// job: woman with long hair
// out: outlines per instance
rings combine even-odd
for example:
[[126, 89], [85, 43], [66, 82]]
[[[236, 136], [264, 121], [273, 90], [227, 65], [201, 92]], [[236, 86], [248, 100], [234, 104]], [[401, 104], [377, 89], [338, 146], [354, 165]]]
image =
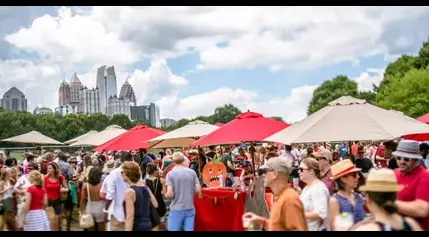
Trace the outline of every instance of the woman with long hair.
[[[160, 223], [164, 223], [165, 219], [164, 218], [165, 215], [167, 210], [166, 205], [164, 201], [163, 196], [166, 192], [166, 186], [165, 179], [159, 177], [159, 172], [158, 168], [155, 164], [149, 163], [146, 168], [146, 169], [148, 176], [145, 181], [147, 186], [156, 198], [158, 204], [158, 208], [156, 208], [158, 214], [160, 218]], [[154, 226], [155, 230], [159, 230], [161, 226]]]
[[361, 169], [356, 168], [348, 158], [339, 162], [331, 167], [332, 177], [331, 177], [335, 182], [337, 193], [334, 194], [330, 200], [329, 205], [329, 211], [331, 230], [335, 231], [348, 230], [353, 225], [363, 220], [365, 216], [364, 203], [362, 196], [354, 191], [358, 186], [359, 176], [359, 172]]
[[[17, 181], [14, 187], [15, 194], [17, 195], [17, 215], [16, 220], [17, 230], [19, 231], [23, 230], [25, 217], [24, 212], [24, 208], [26, 204], [27, 190], [27, 188], [31, 186], [32, 185], [30, 181], [30, 175], [28, 174], [23, 174]], [[38, 167], [39, 166], [35, 163], [30, 163], [28, 167], [28, 169], [30, 173], [33, 171], [37, 171]]]
[[141, 182], [142, 175], [141, 170], [138, 164], [134, 162], [130, 161], [125, 161], [122, 166], [122, 171], [121, 173], [124, 180], [130, 187], [125, 190], [124, 197], [124, 207], [126, 219], [125, 224], [125, 231], [152, 231], [152, 226], [150, 218], [150, 202], [155, 208], [159, 207], [156, 199], [150, 190], [146, 185]]
[[48, 202], [46, 192], [44, 188], [42, 175], [38, 170], [30, 171], [28, 178], [31, 186], [27, 188], [26, 199], [23, 213], [25, 217], [23, 231], [49, 231], [51, 230], [47, 215], [43, 207], [47, 205]]
[[13, 200], [14, 186], [12, 182], [12, 168], [6, 168], [2, 173], [1, 171], [0, 182], [0, 198], [3, 210], [3, 220], [0, 226], [0, 231], [3, 231], [5, 224], [9, 222], [13, 213]]
[[172, 153], [171, 149], [166, 149], [166, 153], [164, 157], [162, 159], [162, 170], [166, 170], [164, 169], [167, 168], [171, 163], [172, 165]]
[[105, 216], [103, 210], [105, 206], [105, 202], [100, 196], [100, 191], [102, 183], [101, 184], [102, 171], [99, 167], [94, 167], [89, 170], [88, 176], [88, 180], [83, 184], [81, 192], [80, 205], [80, 215], [86, 213], [92, 215], [95, 223], [96, 223], [95, 227], [95, 231], [105, 231]]
[[329, 200], [330, 196], [329, 191], [324, 183], [320, 179], [320, 174], [319, 163], [316, 159], [312, 158], [306, 158], [301, 161], [299, 168], [299, 176], [300, 180], [306, 184], [300, 195], [300, 198], [303, 204], [304, 208], [305, 216], [309, 232], [310, 231], [325, 231], [329, 230], [329, 222], [328, 218], [329, 210]]
[[358, 189], [361, 191], [366, 193], [366, 204], [372, 216], [371, 221], [357, 226], [353, 229], [356, 231], [422, 231], [422, 229], [416, 221], [412, 218], [403, 216], [398, 213], [398, 209], [395, 204], [397, 192], [399, 192], [403, 187], [397, 184], [397, 180], [393, 170], [385, 168], [377, 170], [373, 169], [369, 172], [367, 179], [366, 184]]
[[60, 231], [61, 229], [60, 216], [62, 211], [61, 204], [61, 192], [68, 192], [68, 187], [64, 177], [60, 175], [60, 169], [57, 163], [53, 162], [49, 162], [47, 169], [47, 175], [44, 176], [44, 186], [46, 191], [48, 202], [48, 206], [53, 208], [55, 216], [51, 221], [51, 231]]

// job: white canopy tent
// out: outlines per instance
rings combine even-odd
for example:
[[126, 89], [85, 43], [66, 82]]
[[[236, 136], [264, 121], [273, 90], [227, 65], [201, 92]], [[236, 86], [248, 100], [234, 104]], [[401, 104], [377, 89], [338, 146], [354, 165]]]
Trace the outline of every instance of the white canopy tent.
[[41, 144], [54, 144], [63, 145], [63, 143], [62, 143], [44, 135], [39, 132], [35, 131], [31, 131], [31, 132], [5, 139], [1, 141], [8, 142], [24, 143]]
[[312, 114], [306, 118], [293, 124], [287, 128], [276, 133], [265, 139], [265, 141], [282, 143], [284, 144], [314, 142], [333, 141], [351, 141], [374, 140], [383, 140], [394, 139], [409, 134], [429, 133], [429, 125], [423, 123], [397, 112], [380, 108], [370, 104], [363, 100], [357, 99], [350, 96], [344, 96], [329, 103], [329, 105]]
[[93, 134], [98, 133], [98, 131], [92, 130], [84, 134], [69, 140], [63, 143], [69, 145], [78, 141], [84, 138], [89, 135]]
[[201, 137], [206, 135], [214, 131], [220, 127], [213, 125], [203, 121], [197, 120], [191, 122], [184, 126], [172, 131], [155, 138], [148, 141], [150, 144], [151, 148], [171, 148], [186, 147], [188, 146]]
[[74, 143], [73, 143], [69, 146], [98, 146], [128, 131], [124, 129], [117, 125], [112, 125], [110, 126], [109, 126], [105, 129], [104, 130], [97, 133], [89, 134], [83, 138]]

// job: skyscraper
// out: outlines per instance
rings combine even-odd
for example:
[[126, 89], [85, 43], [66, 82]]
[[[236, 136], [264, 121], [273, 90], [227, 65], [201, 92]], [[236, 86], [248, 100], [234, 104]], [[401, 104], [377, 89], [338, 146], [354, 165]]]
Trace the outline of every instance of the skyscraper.
[[107, 112], [107, 104], [109, 96], [113, 96], [117, 95], [117, 87], [115, 71], [113, 66], [109, 67], [103, 66], [97, 70], [97, 79], [96, 83], [97, 87], [99, 90], [100, 104], [101, 112], [104, 114], [108, 113]]
[[80, 99], [79, 108], [77, 109], [80, 113], [87, 114], [91, 114], [100, 113], [101, 111], [100, 103], [99, 90], [98, 88], [89, 89], [85, 86], [84, 88], [80, 90]]
[[1, 107], [8, 110], [17, 111], [27, 111], [27, 99], [26, 99], [24, 94], [18, 89], [16, 87], [12, 87], [12, 88], [5, 92], [2, 99], [1, 100]]
[[78, 105], [80, 101], [80, 91], [83, 87], [82, 83], [81, 82], [77, 76], [76, 73], [74, 73], [71, 79], [70, 84], [70, 89], [71, 95], [70, 100], [70, 104], [74, 105]]
[[71, 91], [70, 86], [65, 80], [60, 84], [59, 93], [59, 106], [63, 106], [69, 104], [70, 104], [71, 98]]
[[133, 106], [137, 105], [136, 104], [136, 97], [133, 88], [129, 83], [127, 78], [124, 84], [122, 85], [119, 96], [120, 98], [129, 99], [132, 104], [133, 102]]

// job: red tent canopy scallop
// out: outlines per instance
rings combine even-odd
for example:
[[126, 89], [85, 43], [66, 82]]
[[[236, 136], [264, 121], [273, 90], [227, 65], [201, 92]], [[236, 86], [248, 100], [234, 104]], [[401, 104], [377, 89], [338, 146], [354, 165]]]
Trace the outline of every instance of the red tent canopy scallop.
[[100, 152], [104, 150], [136, 150], [142, 148], [149, 148], [149, 143], [145, 142], [167, 132], [141, 125], [137, 125], [128, 131], [110, 140], [99, 146], [94, 149], [95, 151]]
[[288, 124], [269, 118], [263, 117], [263, 115], [258, 113], [252, 112], [246, 112], [239, 115], [237, 115], [235, 119], [209, 134], [203, 137], [196, 141], [191, 145], [196, 146], [204, 146], [224, 144], [235, 144], [245, 142], [259, 142], [277, 132], [289, 126]]

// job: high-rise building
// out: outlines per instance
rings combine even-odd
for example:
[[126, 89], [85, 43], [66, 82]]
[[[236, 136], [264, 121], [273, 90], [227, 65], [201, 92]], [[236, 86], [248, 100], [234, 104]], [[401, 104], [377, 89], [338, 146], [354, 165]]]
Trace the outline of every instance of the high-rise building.
[[153, 127], [161, 127], [159, 107], [154, 104], [155, 103], [150, 103], [149, 105], [139, 106], [131, 106], [130, 108], [130, 112], [131, 120], [144, 120], [148, 121], [151, 125]]
[[76, 73], [74, 73], [71, 79], [70, 84], [70, 90], [71, 94], [70, 99], [70, 104], [75, 104], [77, 107], [80, 102], [80, 91], [83, 87], [83, 86]]
[[72, 114], [76, 114], [78, 111], [78, 106], [70, 104], [65, 104], [67, 105], [58, 106], [60, 107], [55, 108], [55, 114], [58, 114], [63, 116], [65, 115]]
[[24, 94], [18, 89], [16, 87], [12, 87], [12, 88], [5, 92], [2, 99], [1, 100], [1, 107], [8, 110], [15, 111], [27, 111], [27, 99], [26, 99]]
[[127, 78], [121, 88], [120, 92], [119, 97], [124, 98], [125, 98], [129, 99], [133, 106], [136, 105], [136, 97], [133, 88], [129, 82], [128, 83], [128, 78]]
[[121, 114], [125, 115], [130, 118], [130, 101], [128, 98], [124, 98], [118, 97], [116, 95], [114, 96], [110, 96], [108, 100], [107, 113], [108, 116], [119, 115]]
[[113, 96], [117, 95], [117, 89], [116, 76], [115, 71], [113, 66], [109, 67], [103, 66], [97, 70], [97, 79], [96, 84], [99, 90], [100, 103], [101, 111], [104, 115], [105, 114], [107, 113], [107, 104], [109, 96]]
[[62, 105], [70, 104], [71, 98], [71, 91], [70, 86], [65, 80], [60, 84], [59, 91], [59, 106], [64, 106]]
[[161, 127], [168, 127], [173, 125], [177, 123], [177, 121], [173, 119], [167, 118], [163, 118], [165, 119], [160, 119]]
[[101, 111], [100, 101], [99, 90], [98, 88], [89, 89], [85, 86], [80, 92], [80, 100], [79, 107], [78, 109], [79, 113], [87, 114], [91, 114], [100, 113]]
[[33, 110], [33, 114], [36, 115], [42, 115], [53, 114], [53, 113], [52, 109], [45, 107], [40, 107], [42, 108], [37, 107]]

